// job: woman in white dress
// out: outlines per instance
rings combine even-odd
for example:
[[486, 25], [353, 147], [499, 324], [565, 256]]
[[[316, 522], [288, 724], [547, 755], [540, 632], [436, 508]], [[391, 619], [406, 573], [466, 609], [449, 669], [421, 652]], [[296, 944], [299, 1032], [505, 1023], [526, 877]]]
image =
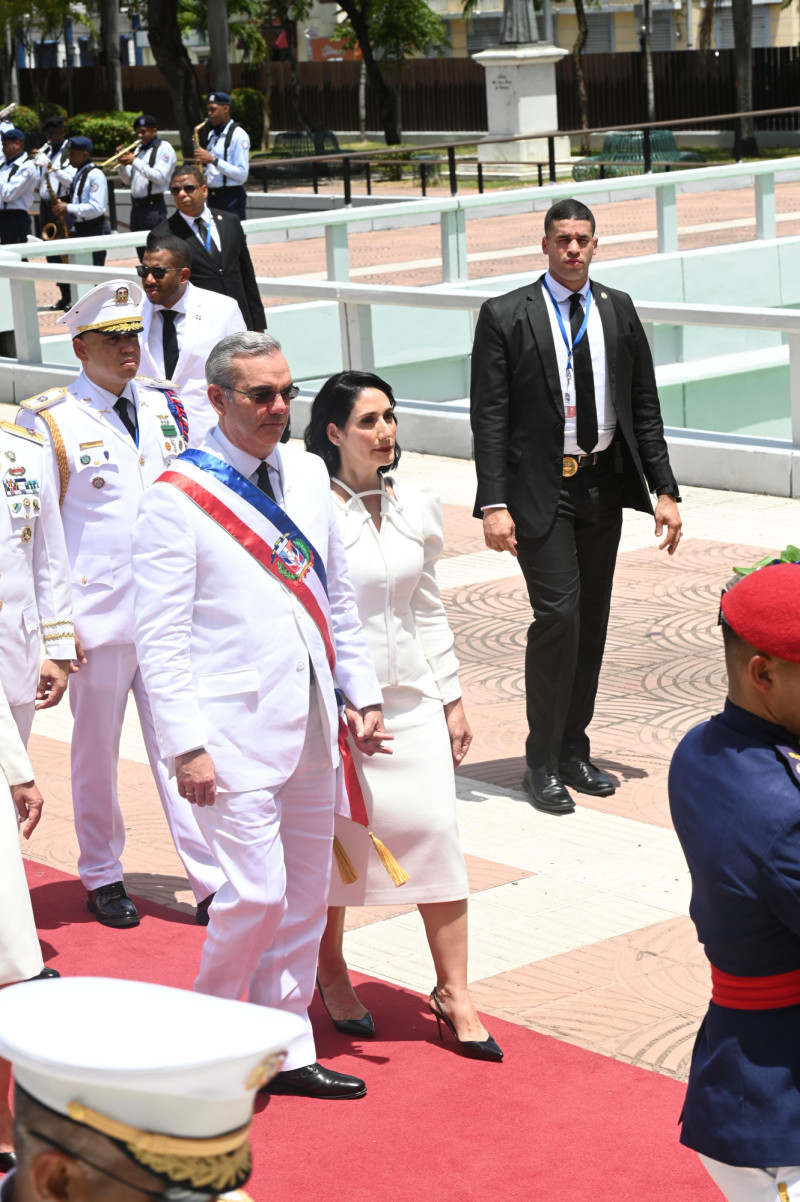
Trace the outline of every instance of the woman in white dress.
[[[43, 971], [43, 962], [31, 905], [19, 843], [19, 820], [23, 836], [29, 838], [41, 817], [42, 797], [33, 779], [33, 770], [3, 689], [0, 685], [0, 987], [38, 976]], [[0, 1058], [0, 1174], [14, 1165], [12, 1119], [8, 1103], [10, 1066]]]
[[337, 817], [335, 833], [359, 875], [356, 882], [345, 884], [334, 866], [330, 893], [328, 921], [319, 952], [318, 983], [323, 1001], [337, 1029], [362, 1037], [374, 1037], [373, 1020], [353, 991], [342, 949], [346, 905], [418, 904], [436, 971], [436, 984], [429, 1003], [441, 1030], [442, 1021], [452, 1031], [462, 1054], [480, 1059], [502, 1060], [502, 1052], [478, 1018], [467, 989], [467, 875], [457, 831], [454, 767], [462, 761], [473, 738], [462, 705], [453, 640], [436, 582], [433, 564], [443, 548], [442, 506], [430, 486], [399, 486], [388, 473], [399, 461], [391, 386], [372, 373], [341, 372], [327, 381], [314, 401], [306, 437], [306, 449], [321, 456], [327, 465], [359, 611], [382, 688], [384, 723], [394, 738], [391, 756], [365, 757], [352, 748], [372, 830], [378, 835], [411, 878], [398, 892], [374, 851], [367, 828]]

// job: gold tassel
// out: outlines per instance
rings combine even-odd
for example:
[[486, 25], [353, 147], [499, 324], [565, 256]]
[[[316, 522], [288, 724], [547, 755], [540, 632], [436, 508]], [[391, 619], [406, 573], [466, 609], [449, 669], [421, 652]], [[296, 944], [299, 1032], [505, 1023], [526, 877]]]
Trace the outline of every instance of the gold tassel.
[[334, 853], [341, 878], [344, 884], [354, 883], [358, 879], [358, 874], [351, 861], [339, 838], [335, 834], [334, 839]]
[[373, 843], [379, 858], [389, 875], [395, 886], [399, 887], [406, 883], [410, 878], [406, 872], [381, 841], [370, 831], [369, 836]]

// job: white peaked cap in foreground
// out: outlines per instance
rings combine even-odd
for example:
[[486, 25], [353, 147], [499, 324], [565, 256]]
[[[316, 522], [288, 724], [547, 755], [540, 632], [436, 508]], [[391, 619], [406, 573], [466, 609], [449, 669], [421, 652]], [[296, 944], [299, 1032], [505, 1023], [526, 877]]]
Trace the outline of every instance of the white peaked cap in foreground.
[[[125, 1145], [126, 1151], [147, 1168], [163, 1165], [165, 1155], [172, 1159], [170, 1169], [154, 1168], [172, 1178], [221, 1191], [241, 1185], [249, 1167], [249, 1130], [256, 1090], [280, 1070], [286, 1050], [303, 1029], [300, 1018], [277, 1010], [142, 982], [88, 977], [25, 982], [0, 991], [0, 1055], [12, 1062], [16, 1081], [27, 1093], [50, 1109]], [[221, 1160], [215, 1180], [195, 1180], [194, 1161], [201, 1163], [204, 1178], [216, 1156]]]
[[113, 333], [132, 332], [138, 333], [143, 330], [141, 312], [144, 294], [139, 283], [118, 279], [97, 285], [83, 296], [67, 311], [58, 318], [56, 324], [67, 324], [72, 338], [90, 331]]

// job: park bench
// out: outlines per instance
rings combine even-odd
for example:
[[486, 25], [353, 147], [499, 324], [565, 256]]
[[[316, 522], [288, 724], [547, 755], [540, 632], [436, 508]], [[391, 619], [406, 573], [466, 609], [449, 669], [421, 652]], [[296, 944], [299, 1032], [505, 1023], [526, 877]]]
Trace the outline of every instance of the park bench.
[[[643, 174], [644, 168], [643, 131], [611, 132], [604, 137], [601, 153], [581, 158], [573, 167], [573, 178], [577, 181], [591, 180]], [[698, 151], [679, 151], [672, 131], [659, 129], [650, 131], [652, 171], [656, 172], [672, 169], [684, 164], [705, 163], [705, 157]]]

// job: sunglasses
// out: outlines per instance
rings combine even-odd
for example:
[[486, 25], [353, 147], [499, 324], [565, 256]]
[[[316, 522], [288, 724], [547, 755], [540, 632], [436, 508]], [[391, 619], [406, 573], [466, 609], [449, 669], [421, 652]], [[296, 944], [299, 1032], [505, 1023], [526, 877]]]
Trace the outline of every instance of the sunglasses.
[[295, 385], [291, 385], [281, 390], [262, 389], [253, 391], [248, 391], [232, 388], [225, 391], [237, 393], [246, 397], [255, 404], [273, 404], [279, 394], [283, 401], [288, 404], [299, 395], [300, 389]]
[[141, 264], [136, 266], [137, 275], [142, 279], [146, 279], [148, 275], [152, 275], [154, 279], [158, 281], [164, 279], [169, 272], [180, 270], [177, 268], [171, 267], [167, 268], [160, 266], [149, 267], [145, 265]]
[[176, 196], [183, 192], [190, 194], [197, 190], [200, 185], [194, 184], [186, 184], [188, 185], [176, 186], [171, 186], [170, 191], [173, 196]]

